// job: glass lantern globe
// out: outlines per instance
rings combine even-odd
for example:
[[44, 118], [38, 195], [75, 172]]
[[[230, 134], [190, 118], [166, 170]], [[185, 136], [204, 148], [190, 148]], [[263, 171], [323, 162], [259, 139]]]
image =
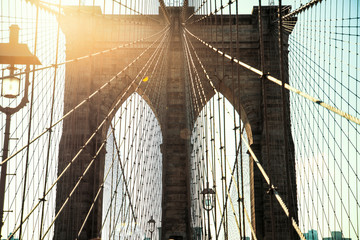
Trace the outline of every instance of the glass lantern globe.
[[11, 76], [3, 79], [2, 83], [1, 94], [3, 97], [10, 98], [16, 98], [20, 93], [20, 78], [19, 78]]
[[148, 222], [149, 230], [152, 234], [155, 230], [155, 223], [156, 223], [154, 219], [153, 220], [153, 216], [151, 216], [151, 218]]
[[211, 188], [205, 188], [201, 193], [203, 197], [203, 208], [208, 211], [212, 210], [214, 206], [215, 202], [215, 191]]

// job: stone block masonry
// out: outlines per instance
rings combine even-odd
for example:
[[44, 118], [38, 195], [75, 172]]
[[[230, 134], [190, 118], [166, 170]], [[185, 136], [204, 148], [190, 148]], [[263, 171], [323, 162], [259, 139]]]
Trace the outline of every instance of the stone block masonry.
[[[153, 110], [161, 126], [163, 137], [162, 151], [163, 162], [162, 239], [191, 239], [192, 233], [190, 218], [190, 176], [189, 163], [191, 147], [189, 143], [191, 130], [200, 109], [191, 109], [188, 102], [185, 83], [189, 78], [185, 69], [186, 64], [182, 37], [181, 8], [171, 7], [169, 9], [171, 21], [168, 53], [166, 57], [167, 70], [162, 77], [167, 80], [160, 94], [161, 101], [156, 101], [152, 90], [147, 91], [144, 98]], [[223, 58], [189, 36], [215, 86], [233, 105], [242, 118], [250, 144], [266, 170], [272, 169], [270, 176], [285, 200], [287, 195], [283, 139], [281, 87], [270, 83], [266, 83], [270, 142], [266, 142], [263, 118], [263, 107], [260, 76], [239, 68], [239, 84], [234, 83], [238, 79], [229, 77], [233, 65]], [[77, 7], [67, 11], [65, 16], [60, 19], [61, 27], [66, 36], [66, 48], [67, 59], [83, 56], [93, 52], [106, 49], [153, 34], [161, 30], [164, 26], [144, 16], [137, 15], [127, 16], [110, 16], [119, 20], [116, 24], [108, 18], [76, 11]], [[89, 136], [93, 133], [99, 120], [104, 118], [150, 55], [146, 53], [143, 58], [126, 72], [127, 77], [123, 76], [109, 88], [105, 89], [71, 117], [64, 121], [64, 130], [60, 145], [58, 173], [64, 168]], [[64, 113], [68, 111], [102, 85], [112, 76], [129, 63], [151, 44], [149, 40], [115, 52], [66, 65], [65, 104]], [[214, 20], [188, 26], [189, 30], [204, 40], [229, 53], [231, 44], [233, 55], [242, 61], [260, 69], [259, 42], [257, 15], [256, 8], [251, 15], [242, 15], [238, 17], [240, 36], [236, 44], [236, 37], [230, 38], [230, 33], [235, 34], [235, 16], [223, 16], [224, 26], [214, 25]], [[54, 239], [59, 240], [75, 238], [87, 213], [94, 195], [103, 178], [105, 151], [101, 151], [95, 164], [86, 176], [66, 208], [56, 221]], [[260, 173], [251, 160], [250, 164], [251, 190], [251, 219], [258, 239], [271, 239], [271, 228], [268, 189]], [[57, 190], [56, 211], [58, 211], [86, 166], [94, 155], [109, 126], [107, 124], [81, 155], [68, 173], [58, 183]], [[271, 15], [276, 9], [271, 7], [264, 7], [263, 13], [265, 46], [266, 70], [278, 78], [279, 70], [278, 57], [276, 53], [277, 41], [273, 37]], [[102, 222], [102, 200], [100, 196], [78, 240], [86, 240], [98, 237]], [[276, 203], [274, 210], [276, 236], [289, 240], [291, 232], [286, 223], [288, 219]], [[290, 149], [289, 160], [293, 192], [296, 196], [294, 152]], [[201, 81], [207, 101], [215, 94], [206, 77], [202, 76]], [[293, 146], [290, 130], [290, 120], [286, 119], [285, 124], [289, 131], [290, 146]], [[270, 166], [267, 165], [266, 145], [270, 148]], [[150, 17], [164, 21], [160, 15]], [[139, 25], [132, 25], [131, 21], [144, 23]], [[134, 92], [134, 86], [124, 100]], [[292, 208], [297, 212], [296, 200]], [[132, 33], [130, 29], [136, 29], [136, 33]], [[223, 32], [225, 39], [220, 39]], [[216, 41], [213, 36], [218, 33]], [[226, 74], [228, 77], [220, 80]], [[139, 92], [145, 90], [140, 87]]]

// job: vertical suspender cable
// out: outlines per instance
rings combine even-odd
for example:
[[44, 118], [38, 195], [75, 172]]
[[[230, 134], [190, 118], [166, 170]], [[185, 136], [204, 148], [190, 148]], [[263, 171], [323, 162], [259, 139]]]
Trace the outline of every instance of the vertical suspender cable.
[[[35, 75], [35, 72], [33, 72], [32, 85], [31, 93], [30, 108], [29, 115], [28, 136], [28, 142], [26, 150], [26, 159], [25, 166], [24, 183], [22, 200], [21, 211], [20, 224], [19, 235], [19, 239], [23, 238], [22, 237], [23, 218], [24, 214], [25, 203], [26, 193], [27, 177], [28, 173], [29, 157], [29, 152], [31, 135], [32, 125], [32, 117], [34, 98]], [[34, 54], [36, 57], [37, 50], [38, 34], [39, 14], [39, 6], [37, 3], [36, 8], [36, 18], [35, 33]], [[33, 69], [37, 68], [35, 67], [37, 66], [33, 65]]]
[[[236, 169], [237, 172], [235, 185], [239, 186], [238, 164], [239, 160], [238, 153], [239, 155], [238, 147], [237, 130], [241, 128], [237, 126], [236, 108], [235, 91], [234, 66], [233, 62], [232, 61], [231, 64], [231, 73], [232, 93], [233, 109], [234, 133], [235, 159], [234, 168], [232, 173], [232, 175]], [[233, 56], [233, 31], [232, 33], [233, 18], [231, 8], [232, 7], [230, 4], [229, 9], [229, 14], [230, 18], [229, 21], [230, 43], [230, 55]], [[239, 191], [239, 187], [236, 188], [238, 196], [237, 202], [238, 206], [239, 221], [240, 223], [239, 225], [240, 227], [239, 235], [240, 239], [243, 239], [243, 231], [241, 223], [240, 205], [240, 203], [239, 198], [240, 200]], [[236, 50], [234, 51], [237, 51], [238, 44], [238, 40], [236, 37]], [[236, 219], [236, 214], [234, 211], [234, 215]], [[239, 118], [239, 126], [241, 121]], [[239, 89], [239, 85], [237, 85], [238, 90]], [[236, 3], [236, 8], [237, 6], [237, 1]], [[237, 13], [236, 16], [237, 18]], [[230, 193], [230, 188], [229, 191]]]
[[291, 184], [292, 184], [290, 177], [289, 157], [288, 130], [287, 123], [288, 119], [287, 112], [287, 101], [285, 85], [285, 77], [283, 57], [283, 47], [282, 12], [282, 2], [283, 1], [279, 0], [278, 13], [278, 29], [279, 51], [280, 77], [282, 81], [282, 89], [281, 93], [282, 99], [282, 118], [283, 122], [284, 140], [284, 158], [286, 167], [287, 183], [287, 196], [289, 212], [288, 223], [290, 238], [292, 240], [294, 239], [294, 237], [291, 219], [293, 218], [294, 213], [292, 200], [293, 200], [292, 188]]
[[[48, 176], [49, 160], [50, 156], [51, 146], [52, 130], [50, 130], [48, 136], [48, 144], [46, 160], [45, 175], [42, 202], [41, 218], [39, 239], [41, 239], [42, 235], [42, 231], [44, 223], [45, 200], [46, 189]], [[56, 82], [58, 65], [57, 67], [58, 60], [59, 44], [60, 29], [60, 25], [58, 22], [57, 35], [56, 47], [55, 66], [54, 71], [53, 90], [51, 106], [50, 117], [50, 121], [49, 126], [51, 127], [53, 123], [53, 118], [55, 99]], [[60, 19], [61, 7], [61, 0], [59, 0], [58, 11], [58, 16]]]
[[[263, 119], [265, 127], [266, 149], [266, 155], [269, 175], [271, 176], [272, 170], [272, 168], [270, 158], [270, 153], [269, 146], [270, 144], [269, 131], [267, 115], [268, 114], [267, 107], [267, 100], [266, 81], [265, 74], [264, 76], [265, 71], [265, 67], [264, 44], [263, 32], [262, 13], [262, 7], [261, 0], [259, 0], [258, 12], [259, 32], [260, 51], [261, 69], [262, 73], [261, 80], [262, 95], [263, 107]], [[273, 194], [270, 193], [270, 197], [271, 231], [271, 236], [273, 240], [275, 240], [275, 227], [274, 222], [273, 199]], [[271, 179], [269, 185], [271, 186]]]
[[[234, 105], [238, 105], [239, 122], [239, 126], [235, 126], [237, 125], [236, 116], [236, 110], [234, 106], [234, 115], [235, 122], [234, 126], [235, 140], [235, 147], [237, 147], [237, 132], [239, 128], [241, 132], [241, 122], [240, 91], [239, 69], [239, 65], [237, 63], [236, 68], [236, 80], [238, 92], [239, 97], [238, 95], [235, 99], [235, 85], [233, 88], [233, 97]], [[239, 154], [240, 154], [242, 154], [242, 148], [241, 144], [240, 145], [240, 151], [235, 151], [236, 157], [236, 184], [237, 186], [238, 206], [239, 222], [243, 221], [243, 225], [241, 226], [240, 239], [244, 239], [242, 238], [245, 237], [245, 229], [244, 225], [245, 221], [241, 217], [241, 199], [239, 183], [240, 183], [239, 174]], [[239, 43], [238, 24], [238, 1], [237, 0], [235, 4], [236, 12], [235, 10], [235, 15], [236, 21], [235, 19], [236, 27], [235, 29], [236, 33], [236, 42], [235, 46], [236, 50], [236, 57], [238, 57], [239, 53], [239, 46], [238, 41]], [[242, 161], [242, 159], [241, 155], [240, 156], [240, 161]], [[241, 143], [241, 138], [240, 137], [240, 142], [239, 143]]]
[[[239, 210], [239, 217], [240, 215], [240, 201], [242, 205], [243, 233], [244, 238], [246, 236], [245, 219], [245, 205], [244, 190], [244, 186], [243, 165], [243, 147], [242, 143], [243, 141], [241, 137], [239, 137], [240, 145], [240, 162], [241, 190], [241, 194], [240, 196], [240, 192], [238, 187], [238, 192]], [[239, 129], [240, 135], [242, 134], [242, 130], [243, 126], [242, 125], [241, 104], [241, 89], [240, 84], [239, 71], [240, 69], [238, 63], [237, 66], [237, 82], [239, 95], [238, 99], [239, 117]], [[241, 56], [240, 55], [239, 50], [239, 15], [238, 9], [239, 9], [238, 1], [236, 1], [236, 49], [237, 57]], [[239, 176], [238, 163], [237, 165], [237, 172], [238, 184], [239, 182]]]

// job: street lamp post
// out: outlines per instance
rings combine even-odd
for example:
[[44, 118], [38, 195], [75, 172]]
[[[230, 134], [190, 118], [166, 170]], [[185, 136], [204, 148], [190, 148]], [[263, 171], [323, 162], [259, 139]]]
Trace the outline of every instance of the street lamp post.
[[201, 192], [203, 199], [202, 197], [203, 208], [207, 211], [208, 225], [208, 238], [211, 239], [210, 220], [210, 211], [214, 208], [215, 200], [215, 191], [211, 188], [209, 188], [209, 182], [207, 182], [207, 187]]
[[0, 112], [3, 112], [6, 116], [6, 122], [4, 136], [3, 151], [1, 167], [0, 184], [0, 239], [2, 234], [4, 207], [5, 189], [6, 185], [7, 165], [5, 161], [8, 157], [9, 148], [10, 130], [11, 116], [22, 108], [27, 104], [28, 100], [29, 75], [30, 65], [39, 65], [41, 64], [37, 57], [31, 53], [27, 45], [18, 43], [20, 28], [16, 25], [10, 25], [10, 34], [9, 43], [0, 43], [0, 64], [9, 64], [8, 68], [10, 75], [2, 78], [1, 96], [10, 99], [15, 98], [20, 95], [20, 78], [15, 76], [15, 64], [26, 65], [25, 82], [25, 86], [23, 96], [19, 104], [15, 107], [4, 107], [0, 105]]
[[148, 222], [149, 232], [150, 230], [151, 235], [150, 239], [152, 240], [152, 235], [155, 230], [155, 223], [156, 223], [154, 219], [153, 220], [153, 216], [151, 216], [151, 218]]

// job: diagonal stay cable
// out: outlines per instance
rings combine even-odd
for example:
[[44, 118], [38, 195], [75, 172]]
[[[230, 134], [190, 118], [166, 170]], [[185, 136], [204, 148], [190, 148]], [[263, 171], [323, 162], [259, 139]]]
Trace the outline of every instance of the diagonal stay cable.
[[[116, 109], [117, 107], [121, 102], [135, 82], [136, 80], [153, 59], [159, 50], [161, 43], [158, 46], [158, 47], [150, 58], [127, 88], [116, 103], [114, 107], [110, 110], [108, 114], [105, 118], [99, 125], [95, 131], [90, 137], [83, 147], [82, 147], [70, 162], [59, 176], [52, 186], [54, 186], [67, 170], [80, 154], [85, 147], [92, 139], [108, 120], [109, 118]], [[92, 159], [88, 166], [85, 170], [80, 178], [60, 209], [59, 210], [52, 222], [45, 233], [44, 232], [43, 238], [44, 238], [51, 228], [57, 218], [78, 186], [85, 175], [90, 168], [92, 164], [96, 159], [98, 155], [101, 151], [102, 149], [105, 145], [107, 139], [110, 135], [109, 133], [108, 137], [103, 141], [96, 154]], [[46, 192], [46, 195], [50, 192], [51, 188]], [[133, 209], [132, 204], [130, 203], [132, 210], [133, 214], [134, 213]], [[167, 35], [166, 34], [162, 40], [162, 42], [163, 42]], [[135, 222], [136, 220], [134, 214], [133, 215]], [[138, 85], [136, 89], [140, 88], [139, 87]]]
[[[120, 156], [120, 149], [119, 147], [123, 144], [124, 140], [124, 138], [121, 143], [120, 141], [120, 146], [116, 146], [118, 158], [120, 159], [119, 162], [120, 160], [121, 162]], [[104, 226], [106, 219], [108, 215], [109, 209], [108, 209], [104, 220], [101, 228], [100, 231], [101, 232]], [[140, 96], [143, 97], [145, 93], [149, 87], [149, 84], [148, 84], [145, 89]], [[152, 80], [152, 77], [156, 68], [155, 66], [154, 69], [151, 75], [150, 76], [149, 82], [153, 81]], [[116, 183], [115, 192], [118, 187], [118, 183], [119, 184], [121, 179], [119, 178]], [[161, 86], [156, 87], [158, 88], [156, 92], [160, 93], [159, 89], [160, 89]], [[158, 100], [160, 99], [160, 94], [157, 94], [159, 95], [155, 98]], [[161, 68], [163, 68], [164, 59], [162, 59], [162, 63]], [[111, 200], [112, 202], [115, 195], [116, 194], [114, 194]], [[123, 180], [126, 181], [125, 176]], [[157, 61], [157, 65], [160, 58]], [[115, 226], [117, 224], [117, 220], [116, 222]], [[165, 47], [166, 49], [168, 48], [166, 47]], [[163, 82], [163, 80], [160, 81]], [[120, 116], [122, 115], [121, 113]], [[128, 131], [127, 129], [126, 132]], [[110, 236], [112, 235], [111, 233]], [[157, 102], [156, 100], [155, 102]], [[130, 195], [129, 193], [128, 195]], [[121, 117], [120, 118], [121, 120]], [[115, 124], [116, 126], [116, 123]], [[125, 134], [126, 136], [126, 133]], [[123, 167], [122, 168], [123, 170]]]
[[[85, 143], [83, 147], [80, 149], [69, 163], [64, 169], [58, 177], [44, 195], [46, 197], [49, 193], [54, 187], [60, 179], [70, 167], [85, 148], [85, 146], [89, 144], [94, 137], [108, 120], [109, 118], [115, 110], [116, 108], [121, 102], [135, 82], [136, 78], [134, 78], [134, 79], [125, 90], [124, 92], [116, 103], [114, 107], [110, 110], [108, 114], [103, 121], [102, 121], [94, 132]], [[69, 199], [69, 196], [73, 193], [85, 174], [89, 169], [93, 162], [96, 158], [100, 151], [104, 146], [104, 142], [103, 142], [96, 154], [93, 158], [75, 186], [72, 191], [69, 195], [66, 201], [70, 200]], [[29, 213], [24, 219], [22, 223], [23, 223], [28, 220], [30, 216], [40, 204], [43, 200], [40, 200]], [[8, 239], [11, 239], [14, 235], [19, 229], [19, 227], [17, 227], [13, 232], [11, 235], [9, 235]], [[51, 226], [52, 225], [58, 216], [60, 212], [61, 209], [63, 209], [64, 205], [63, 206], [59, 211], [57, 215], [52, 223]], [[167, 31], [164, 36], [162, 42], [167, 36]], [[139, 74], [145, 69], [146, 65], [142, 68], [142, 69]], [[44, 237], [50, 229], [51, 225], [49, 229], [45, 232]], [[156, 43], [154, 41], [154, 43], [152, 45]], [[149, 58], [148, 63], [150, 60]], [[161, 44], [160, 42], [159, 45]]]
[[315, 5], [323, 1], [321, 0], [312, 0], [310, 1], [306, 4], [301, 6], [295, 10], [283, 16], [282, 15], [282, 20], [286, 20], [290, 19], [296, 15], [297, 15]]
[[[193, 45], [192, 44], [190, 40], [189, 42], [195, 54], [197, 59], [203, 70], [203, 71], [210, 83], [213, 88], [214, 92], [217, 93], [217, 91], [214, 85], [209, 77], [207, 72], [202, 63], [195, 50]], [[246, 210], [247, 209], [244, 209], [246, 214], [247, 220], [251, 229], [254, 239], [256, 239], [255, 231], [254, 230], [251, 225], [250, 219]], [[187, 48], [187, 52], [190, 56], [190, 57], [193, 62], [189, 47], [187, 39], [187, 38], [184, 34], [185, 45]], [[238, 223], [234, 209], [233, 204], [230, 196], [230, 202], [235, 218], [237, 225]], [[235, 168], [231, 171], [231, 167], [229, 166], [231, 173], [232, 177], [229, 188], [230, 190], [231, 186], [231, 181], [235, 179], [233, 175]], [[229, 192], [227, 188], [226, 201], [226, 205], [229, 198]], [[221, 223], [223, 220], [225, 211], [224, 212], [223, 210], [221, 216], [222, 214]], [[235, 185], [237, 189], [239, 187]], [[240, 145], [240, 143], [238, 147], [239, 149]], [[224, 211], [225, 209], [225, 207], [224, 205]], [[220, 222], [220, 226], [222, 226], [221, 224]], [[220, 229], [221, 229], [220, 227], [219, 231], [220, 233]], [[238, 148], [237, 151], [238, 153]], [[227, 162], [229, 165], [228, 161]], [[217, 235], [219, 234], [218, 232]]]
[[[88, 15], [92, 17], [96, 17], [105, 19], [117, 22], [121, 21], [122, 22], [131, 23], [137, 25], [146, 25], [145, 23], [137, 21], [126, 20], [120, 19], [116, 17], [110, 15], [102, 14], [95, 13], [95, 11], [87, 11], [82, 9], [78, 7], [74, 10], [74, 6], [68, 5], [69, 6], [64, 5], [60, 8], [65, 9], [72, 10], [82, 14]], [[39, 7], [48, 12], [56, 16], [58, 15], [58, 11], [50, 7], [51, 6], [52, 6], [59, 9], [58, 4], [48, 2], [40, 0], [41, 1], [37, 0], [36, 1], [31, 3], [39, 6]], [[152, 18], [152, 20], [159, 22], [159, 21]], [[133, 11], [137, 11], [136, 10], [129, 8]], [[149, 16], [143, 15], [144, 16], [150, 18]], [[95, 5], [90, 5], [93, 6]]]
[[[289, 211], [286, 205], [282, 199], [280, 195], [277, 191], [275, 186], [272, 183], [270, 186], [270, 179], [261, 164], [243, 135], [244, 134], [241, 134], [241, 138], [242, 138], [249, 151], [251, 156], [252, 156], [254, 163], [255, 163], [262, 174], [265, 180], [269, 186], [270, 188], [271, 194], [274, 194], [275, 197], [278, 201], [280, 205], [287, 217], [289, 217]], [[293, 228], [294, 228], [298, 235], [302, 240], [306, 240], [294, 218], [292, 216], [290, 220], [291, 220]]]
[[167, 22], [168, 22], [169, 25], [170, 23], [170, 18], [168, 12], [166, 8], [166, 6], [163, 0], [158, 0], [162, 11], [165, 17]]
[[[253, 152], [243, 135], [241, 133], [241, 136], [248, 148], [253, 158], [259, 169], [263, 175], [267, 183], [270, 184], [270, 180], [268, 176]], [[279, 203], [283, 209], [286, 215], [289, 217], [289, 213], [288, 209], [273, 185], [271, 183], [270, 187]], [[302, 240], [305, 240], [295, 220], [291, 217], [292, 224], [294, 228]], [[244, 64], [247, 66], [251, 68], [253, 68], [251, 66]], [[215, 48], [217, 52], [221, 52], [220, 51]], [[262, 72], [258, 70], [254, 68], [256, 71], [260, 72]], [[187, 29], [184, 29], [188, 32], [191, 34]], [[280, 83], [281, 85], [281, 81], [278, 80]], [[195, 36], [193, 35], [192, 35], [193, 37]]]
[[187, 18], [185, 22], [186, 22], [193, 17], [196, 13], [200, 11], [202, 7], [206, 4], [208, 0], [204, 0], [200, 6], [196, 9], [197, 10], [193, 12], [195, 13], [193, 13]]
[[[252, 234], [254, 239], [257, 240], [257, 238], [255, 232], [251, 224], [251, 221], [247, 210], [245, 206], [244, 205], [244, 210], [246, 217], [248, 223]], [[216, 192], [217, 202], [219, 206], [220, 210], [220, 213], [222, 217], [221, 220], [220, 224], [219, 223], [220, 227], [217, 232], [216, 234], [217, 238], [219, 236], [221, 229], [221, 228], [223, 225], [221, 222], [223, 221], [224, 217], [224, 211], [221, 211], [220, 200], [219, 202], [217, 191]], [[228, 190], [230, 189], [227, 189], [226, 200], [226, 205], [228, 199], [230, 200], [232, 207], [232, 211], [233, 211], [236, 222], [237, 222], [236, 214], [233, 205], [229, 191]], [[211, 165], [210, 163], [210, 167], [212, 174], [214, 174], [212, 170], [212, 168], [215, 168], [216, 166], [211, 167]], [[233, 172], [231, 173], [233, 181], [235, 182], [233, 174]], [[235, 187], [238, 188], [237, 184], [235, 184]], [[219, 156], [217, 156], [218, 162], [219, 160]], [[223, 206], [223, 209], [225, 209], [225, 206]], [[244, 200], [243, 196], [239, 196], [243, 198]], [[212, 177], [215, 178], [215, 176]], [[240, 143], [239, 146], [240, 148]], [[239, 226], [238, 227], [239, 229]]]
[[[104, 50], [79, 57], [73, 59], [67, 60], [63, 62], [39, 68], [34, 69], [29, 71], [25, 71], [17, 73], [16, 73], [12, 76], [18, 76], [23, 75], [27, 73], [30, 73], [43, 70], [50, 68], [55, 68], [59, 66], [64, 65], [69, 63], [78, 62], [78, 61], [97, 56], [115, 51], [138, 43], [143, 41], [154, 37], [162, 33], [166, 30], [167, 30], [167, 26], [160, 31], [150, 36], [139, 39], [129, 43], [119, 45], [115, 47]], [[1, 80], [7, 77], [1, 77], [0, 80]]]
[[159, 20], [149, 16], [150, 15], [146, 15], [138, 11], [137, 10], [130, 7], [120, 1], [114, 0], [113, 1], [113, 2], [119, 4], [119, 5], [124, 7], [142, 16], [147, 17], [147, 18], [157, 22], [160, 23], [160, 21]]
[[[218, 91], [215, 86], [215, 85], [211, 79], [205, 68], [198, 55], [196, 51], [195, 50], [194, 46], [192, 45], [191, 41], [189, 41], [191, 48], [192, 46], [193, 52], [194, 52], [198, 62], [200, 65], [202, 69], [207, 80], [208, 80], [211, 87], [214, 92], [214, 93], [218, 93]], [[184, 33], [184, 38], [187, 45], [187, 38], [185, 34]]]
[[[289, 85], [289, 84], [285, 83], [285, 87], [286, 89], [295, 93], [331, 111], [336, 114], [345, 118], [352, 122], [357, 123], [355, 124], [360, 125], [360, 119], [353, 116], [345, 112], [318, 99]], [[192, 34], [189, 30], [185, 28], [185, 31], [190, 35], [212, 50], [232, 61], [249, 70], [261, 76], [264, 76], [269, 80], [280, 86], [282, 85], [282, 81], [270, 75], [263, 74], [263, 72], [227, 54], [214, 47], [196, 36], [196, 35]]]
[[[229, 191], [229, 189], [231, 189], [232, 182], [234, 182], [235, 187], [237, 191], [239, 187], [236, 183], [234, 175], [235, 170], [238, 159], [237, 155], [236, 157], [237, 159], [235, 160], [233, 169], [231, 171], [231, 167], [229, 162], [227, 158], [225, 160], [227, 164], [230, 171], [231, 177], [230, 183], [228, 188], [226, 190], [227, 192], [225, 200], [225, 204], [223, 204], [223, 210], [221, 215], [220, 228], [218, 229], [217, 236], [219, 236], [221, 230], [222, 222], [225, 221], [225, 211], [227, 204], [227, 203], [229, 199], [235, 219], [237, 223], [237, 220], [235, 210], [232, 201]], [[244, 212], [252, 234], [254, 239], [257, 240], [256, 236], [255, 231], [252, 226], [251, 221], [249, 217], [248, 212], [245, 206], [244, 207]], [[242, 147], [240, 141], [236, 150], [236, 154], [238, 155], [240, 147]], [[242, 135], [244, 131], [245, 127], [243, 127], [242, 130], [239, 129], [240, 134]], [[239, 195], [240, 199], [237, 201], [241, 200], [244, 201], [244, 196]], [[219, 159], [218, 152], [216, 151], [217, 158], [219, 162]], [[238, 226], [239, 231], [240, 231], [240, 227]], [[219, 133], [215, 133], [213, 134], [217, 134]], [[230, 114], [229, 112], [226, 113]]]
[[211, 12], [208, 14], [198, 19], [193, 21], [192, 23], [191, 21], [191, 24], [199, 22], [213, 15], [214, 15], [225, 8], [229, 6], [238, 0], [229, 0], [226, 4], [222, 5], [216, 9], [212, 12]]
[[[129, 201], [132, 212], [132, 215], [135, 216], [134, 211], [133, 205], [130, 196], [131, 196], [128, 185], [126, 179], [124, 168], [120, 155], [120, 146], [124, 143], [124, 139], [118, 144], [114, 133], [115, 129], [112, 123], [111, 122], [110, 126], [112, 130], [111, 132], [115, 141], [114, 142], [116, 150], [116, 152], [120, 167], [121, 171], [122, 178], [125, 185], [125, 189], [127, 194], [129, 197]], [[98, 192], [87, 215], [79, 232], [78, 233], [78, 238], [84, 226], [87, 219], [88, 218], [93, 207], [105, 182], [107, 177], [105, 177], [103, 184], [99, 187]], [[157, 57], [158, 58], [152, 72], [150, 76], [151, 80], [157, 66], [159, 61], [163, 55], [163, 51], [164, 49], [163, 47], [160, 53]], [[145, 92], [149, 89], [149, 84], [147, 84], [144, 91], [140, 96], [144, 96]], [[137, 92], [142, 82], [142, 80], [141, 80], [134, 91]], [[149, 63], [148, 68], [144, 74], [142, 75], [146, 75], [151, 65]], [[116, 190], [120, 180], [120, 178], [116, 184]], [[126, 128], [126, 132], [130, 131], [130, 128]], [[143, 112], [145, 109], [145, 104], [142, 110]], [[137, 128], [141, 125], [137, 124]], [[139, 111], [138, 107], [137, 109], [137, 113]], [[136, 222], [136, 218], [134, 217], [135, 222]], [[154, 57], [153, 61], [156, 58]], [[140, 72], [138, 76], [140, 76]], [[130, 152], [128, 152], [129, 156]], [[141, 114], [143, 114], [142, 111]], [[133, 146], [133, 144], [130, 145]], [[135, 112], [134, 115], [136, 114]]]
[[[117, 213], [116, 221], [114, 225], [116, 226], [118, 222], [121, 212], [120, 210], [118, 214]], [[110, 235], [111, 237], [113, 234], [115, 229], [114, 228]], [[157, 99], [160, 100], [160, 94], [158, 94]], [[159, 88], [163, 85], [158, 86], [158, 89], [161, 89]], [[162, 65], [164, 61], [164, 60], [163, 58], [162, 61]], [[142, 95], [145, 94], [146, 88], [144, 92]], [[123, 207], [123, 200], [121, 204]], [[168, 49], [168, 47], [165, 47], [165, 49]], [[164, 82], [162, 79], [161, 82]], [[128, 212], [127, 210], [126, 215]], [[156, 91], [159, 92], [161, 91]], [[149, 81], [151, 81], [150, 79]], [[119, 180], [120, 182], [120, 179]]]
[[160, 39], [160, 37], [159, 37], [140, 54], [128, 65], [122, 70], [119, 72], [108, 81], [82, 101], [72, 109], [65, 114], [64, 113], [63, 117], [58, 120], [48, 128], [36, 137], [34, 138], [27, 144], [22, 147], [2, 162], [1, 161], [0, 166], [14, 157], [19, 153], [25, 149], [29, 144], [31, 144], [37, 140], [49, 131], [55, 126], [57, 125], [74, 112], [84, 104], [87, 102], [102, 90], [109, 85], [115, 80], [131, 66], [136, 62]]

